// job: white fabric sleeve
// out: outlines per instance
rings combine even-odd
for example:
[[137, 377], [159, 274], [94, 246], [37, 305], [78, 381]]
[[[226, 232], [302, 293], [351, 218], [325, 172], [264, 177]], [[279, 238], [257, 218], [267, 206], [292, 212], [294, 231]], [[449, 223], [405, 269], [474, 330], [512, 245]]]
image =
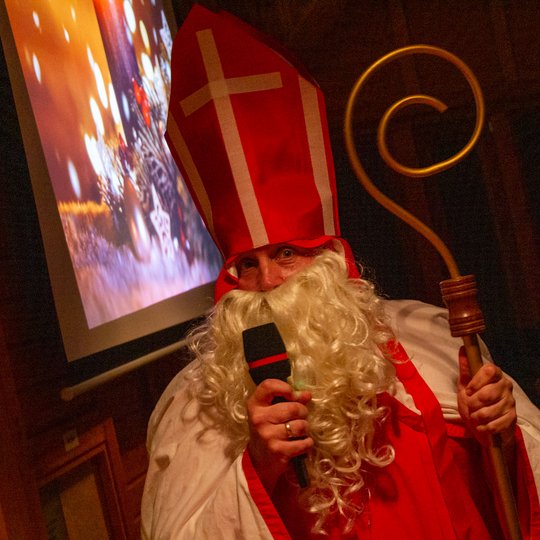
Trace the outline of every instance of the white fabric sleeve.
[[149, 455], [149, 465], [141, 508], [142, 538], [159, 540], [226, 539], [272, 539], [271, 535], [250, 494], [242, 466], [242, 455], [234, 458], [226, 454], [226, 439], [214, 430], [201, 432], [202, 426], [196, 415], [196, 403], [188, 403], [186, 369], [177, 375], [163, 394], [150, 419], [147, 444]]

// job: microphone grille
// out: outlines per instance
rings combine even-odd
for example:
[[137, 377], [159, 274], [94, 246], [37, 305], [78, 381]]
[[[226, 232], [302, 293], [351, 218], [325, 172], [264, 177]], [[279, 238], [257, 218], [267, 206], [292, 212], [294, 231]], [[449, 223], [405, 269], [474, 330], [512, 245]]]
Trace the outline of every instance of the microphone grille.
[[244, 354], [249, 367], [250, 374], [255, 384], [259, 384], [264, 380], [270, 378], [286, 381], [291, 373], [291, 368], [284, 343], [275, 324], [269, 323], [264, 325], [253, 327], [243, 331]]
[[286, 353], [286, 349], [283, 341], [275, 323], [271, 322], [266, 324], [250, 328], [243, 331], [243, 343], [245, 356], [248, 363], [267, 357]]

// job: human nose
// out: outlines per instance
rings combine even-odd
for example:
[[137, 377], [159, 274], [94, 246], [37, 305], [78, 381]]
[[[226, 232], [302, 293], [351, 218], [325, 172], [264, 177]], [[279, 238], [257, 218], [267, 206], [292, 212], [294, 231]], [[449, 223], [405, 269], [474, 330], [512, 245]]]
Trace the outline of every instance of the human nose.
[[270, 260], [266, 261], [261, 261], [259, 265], [259, 291], [263, 292], [271, 290], [283, 283], [284, 279], [280, 268], [274, 261]]

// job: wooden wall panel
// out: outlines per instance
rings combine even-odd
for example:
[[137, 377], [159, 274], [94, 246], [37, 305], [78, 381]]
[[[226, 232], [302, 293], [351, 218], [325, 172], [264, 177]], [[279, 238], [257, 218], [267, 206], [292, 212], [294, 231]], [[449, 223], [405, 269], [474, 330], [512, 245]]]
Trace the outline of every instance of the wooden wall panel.
[[516, 66], [517, 76], [523, 87], [523, 92], [538, 92], [540, 88], [540, 83], [538, 76], [540, 69], [540, 47], [538, 47], [538, 22], [540, 18], [540, 4], [533, 0], [525, 0], [520, 2], [493, 2], [494, 6], [499, 5], [504, 14], [512, 56]]
[[37, 484], [31, 469], [31, 463], [24, 426], [11, 367], [11, 358], [6, 348], [2, 333], [0, 328], [0, 432], [2, 436], [0, 447], [0, 475], [2, 479], [0, 483], [0, 538], [23, 540], [39, 540], [45, 537], [45, 529], [40, 519], [40, 509], [37, 491]]

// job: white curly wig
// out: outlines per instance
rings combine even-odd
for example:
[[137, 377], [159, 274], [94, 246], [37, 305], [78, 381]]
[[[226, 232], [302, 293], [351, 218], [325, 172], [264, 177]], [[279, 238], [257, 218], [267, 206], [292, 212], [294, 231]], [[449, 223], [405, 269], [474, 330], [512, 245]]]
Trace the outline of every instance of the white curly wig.
[[392, 447], [386, 446], [374, 447], [374, 437], [378, 424], [384, 420], [385, 410], [377, 405], [377, 395], [391, 388], [395, 378], [393, 365], [383, 347], [393, 336], [386, 323], [381, 303], [371, 283], [360, 279], [349, 279], [346, 263], [342, 255], [326, 249], [310, 265], [270, 292], [231, 291], [221, 299], [206, 322], [191, 334], [190, 345], [196, 359], [191, 368], [192, 398], [198, 401], [201, 418], [209, 428], [224, 430], [230, 439], [229, 450], [235, 457], [245, 450], [250, 436], [245, 401], [254, 389], [243, 354], [242, 331], [250, 327], [274, 321], [283, 337], [292, 366], [292, 383], [295, 387], [310, 390], [313, 397], [309, 405], [309, 432], [315, 443], [306, 460], [311, 485], [301, 493], [301, 504], [317, 517], [314, 532], [323, 532], [328, 518], [342, 516], [347, 533], [361, 509], [354, 505], [352, 496], [364, 486], [363, 468], [367, 465], [381, 467], [390, 463], [394, 456]]

